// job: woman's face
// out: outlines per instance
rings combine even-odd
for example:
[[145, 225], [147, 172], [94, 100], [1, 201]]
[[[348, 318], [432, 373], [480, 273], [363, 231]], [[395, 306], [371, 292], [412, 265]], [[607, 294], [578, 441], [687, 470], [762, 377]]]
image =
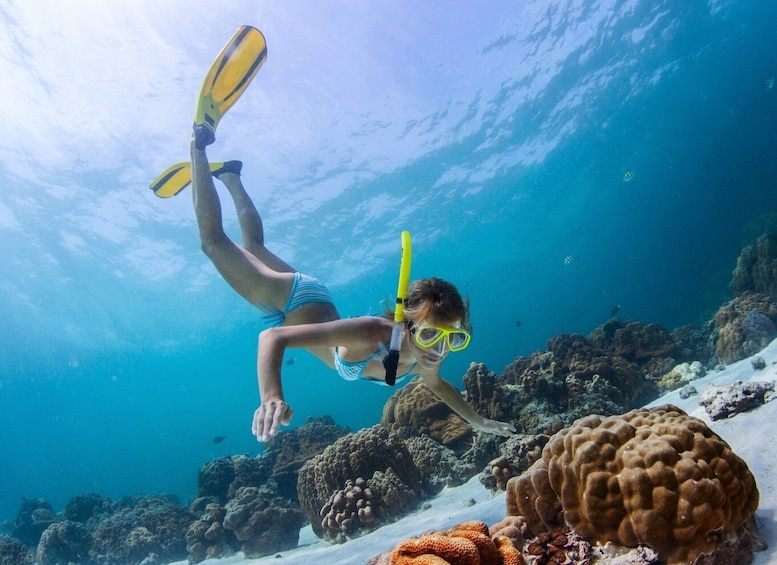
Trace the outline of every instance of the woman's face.
[[450, 352], [447, 338], [440, 339], [433, 345], [429, 347], [422, 347], [415, 338], [418, 331], [426, 332], [431, 331], [435, 328], [451, 328], [460, 327], [461, 320], [456, 320], [445, 323], [422, 320], [408, 320], [407, 328], [409, 345], [418, 363], [422, 368], [431, 369], [437, 368], [447, 356]]

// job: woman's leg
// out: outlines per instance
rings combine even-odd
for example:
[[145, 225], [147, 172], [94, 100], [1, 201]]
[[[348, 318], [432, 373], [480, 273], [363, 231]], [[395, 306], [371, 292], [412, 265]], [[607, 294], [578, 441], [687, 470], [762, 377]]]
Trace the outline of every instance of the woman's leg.
[[271, 252], [264, 246], [263, 222], [253, 202], [245, 190], [239, 174], [231, 172], [220, 172], [217, 177], [228, 189], [234, 202], [242, 234], [243, 248], [256, 257], [265, 265], [278, 272], [295, 272], [294, 268]]
[[[280, 272], [263, 262], [261, 257], [235, 244], [225, 233], [223, 227], [220, 201], [214, 185], [205, 151], [197, 149], [193, 142], [191, 147], [193, 202], [198, 225], [202, 249], [222, 276], [234, 290], [254, 305], [263, 304], [274, 310], [283, 310], [288, 300], [294, 277], [292, 268], [276, 258], [284, 267], [284, 271]], [[251, 235], [252, 247], [255, 246], [257, 222], [261, 241], [261, 221], [254, 208], [255, 217], [251, 218], [250, 208], [245, 214], [248, 222], [246, 226]], [[241, 227], [244, 222], [241, 216]]]

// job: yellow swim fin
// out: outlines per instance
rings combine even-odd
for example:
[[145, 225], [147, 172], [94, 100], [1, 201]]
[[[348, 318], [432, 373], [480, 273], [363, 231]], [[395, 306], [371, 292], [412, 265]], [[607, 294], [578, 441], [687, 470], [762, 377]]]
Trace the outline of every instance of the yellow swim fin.
[[194, 125], [196, 146], [201, 149], [215, 141], [215, 130], [221, 118], [239, 98], [248, 86], [268, 56], [265, 38], [259, 30], [250, 26], [244, 25], [238, 29], [213, 62], [203, 82], [199, 95], [195, 112]]
[[[190, 162], [186, 161], [172, 165], [158, 176], [149, 186], [157, 196], [164, 198], [168, 198], [176, 195], [188, 186], [191, 182], [192, 178]], [[209, 164], [212, 173], [224, 167], [224, 162], [214, 162]]]

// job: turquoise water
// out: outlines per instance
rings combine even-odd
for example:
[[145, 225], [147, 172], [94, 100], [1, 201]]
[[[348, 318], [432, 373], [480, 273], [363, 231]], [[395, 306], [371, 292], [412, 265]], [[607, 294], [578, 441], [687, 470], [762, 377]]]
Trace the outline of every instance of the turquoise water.
[[[149, 14], [119, 3], [88, 18], [37, 19], [21, 1], [3, 9], [3, 75], [19, 88], [0, 90], [7, 133], [0, 144], [0, 520], [13, 518], [23, 497], [46, 497], [58, 511], [74, 494], [97, 492], [114, 498], [135, 493], [173, 492], [184, 501], [195, 493], [200, 465], [220, 455], [260, 452], [249, 425], [258, 400], [255, 369], [259, 314], [230, 291], [199, 251], [188, 194], [163, 202], [145, 187], [167, 164], [184, 159], [194, 93], [209, 62], [239, 23], [250, 23], [266, 31], [269, 56], [256, 81], [221, 124], [212, 158], [244, 160], [244, 181], [264, 216], [269, 246], [301, 270], [325, 280], [346, 317], [377, 311], [396, 290], [400, 230], [410, 230], [414, 243], [413, 277], [438, 276], [455, 282], [470, 297], [475, 332], [471, 348], [446, 360], [442, 374], [457, 385], [472, 360], [499, 372], [516, 356], [531, 353], [557, 333], [587, 333], [608, 319], [615, 304], [622, 319], [661, 323], [668, 329], [708, 320], [729, 296], [727, 285], [738, 254], [777, 203], [777, 89], [766, 84], [777, 68], [777, 6], [769, 2], [709, 2], [678, 9], [679, 2], [525, 2], [453, 3], [440, 8], [405, 2], [330, 5], [237, 3], [202, 30], [203, 3], [182, 14], [173, 6], [156, 6]], [[354, 429], [375, 424], [391, 389], [343, 381], [304, 352], [290, 352], [295, 362], [284, 366], [285, 391], [297, 424], [326, 413]], [[97, 54], [84, 37], [90, 33], [107, 53]], [[234, 213], [227, 211], [227, 226], [235, 234]]]

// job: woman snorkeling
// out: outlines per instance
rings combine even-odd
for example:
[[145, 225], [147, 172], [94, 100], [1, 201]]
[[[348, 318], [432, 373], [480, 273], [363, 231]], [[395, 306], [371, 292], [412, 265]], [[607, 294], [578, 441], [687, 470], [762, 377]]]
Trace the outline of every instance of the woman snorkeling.
[[[381, 361], [388, 350], [394, 321], [387, 317], [366, 316], [342, 320], [326, 287], [316, 279], [300, 273], [265, 247], [262, 220], [241, 182], [242, 162], [230, 161], [212, 172], [204, 147], [213, 139], [197, 143], [196, 134], [191, 146], [193, 200], [202, 248], [224, 279], [245, 299], [265, 313], [265, 320], [271, 327], [260, 333], [257, 366], [261, 404], [254, 414], [252, 430], [258, 441], [266, 441], [291, 420], [294, 411], [284, 400], [281, 373], [284, 350], [289, 347], [306, 349], [346, 380], [366, 379], [384, 385], [386, 371]], [[465, 402], [458, 390], [439, 376], [440, 365], [449, 353], [464, 350], [470, 342], [469, 310], [454, 285], [440, 279], [431, 278], [416, 281], [411, 285], [406, 300], [404, 329], [397, 370], [397, 381], [420, 375], [426, 386], [476, 430], [506, 436], [516, 431], [512, 425], [483, 417]], [[242, 246], [236, 245], [223, 230], [221, 204], [212, 177], [218, 178], [228, 189], [236, 207], [242, 238]]]

